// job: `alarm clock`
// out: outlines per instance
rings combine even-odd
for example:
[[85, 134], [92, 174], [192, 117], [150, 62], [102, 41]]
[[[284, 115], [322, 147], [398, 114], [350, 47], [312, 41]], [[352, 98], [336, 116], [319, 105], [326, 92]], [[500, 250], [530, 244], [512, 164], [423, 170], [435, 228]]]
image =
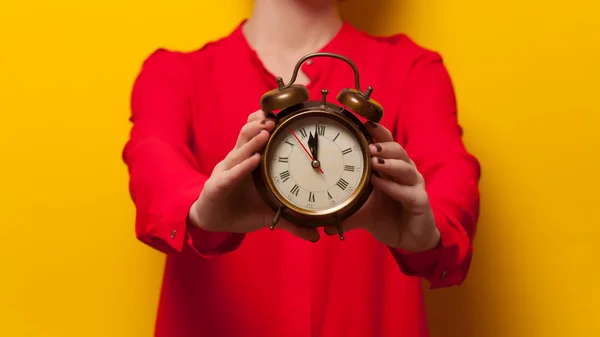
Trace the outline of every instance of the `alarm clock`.
[[[279, 220], [283, 218], [300, 226], [309, 227], [336, 226], [340, 239], [344, 239], [341, 222], [352, 215], [366, 202], [373, 190], [370, 180], [372, 169], [369, 146], [373, 141], [358, 116], [377, 123], [383, 118], [383, 109], [380, 104], [370, 98], [373, 88], [369, 86], [365, 92], [361, 91], [358, 70], [354, 63], [344, 56], [331, 53], [320, 52], [309, 54], [301, 58], [296, 65], [289, 83], [285, 85], [281, 77], [277, 78], [278, 87], [264, 94], [260, 101], [261, 109], [276, 122], [268, 141], [261, 151], [261, 162], [253, 172], [253, 181], [258, 193], [275, 213], [270, 229], [274, 229]], [[355, 89], [343, 88], [336, 97], [338, 105], [327, 101], [328, 90], [322, 89], [320, 99], [311, 100], [306, 86], [294, 84], [301, 65], [313, 57], [331, 57], [348, 63], [354, 72]]]

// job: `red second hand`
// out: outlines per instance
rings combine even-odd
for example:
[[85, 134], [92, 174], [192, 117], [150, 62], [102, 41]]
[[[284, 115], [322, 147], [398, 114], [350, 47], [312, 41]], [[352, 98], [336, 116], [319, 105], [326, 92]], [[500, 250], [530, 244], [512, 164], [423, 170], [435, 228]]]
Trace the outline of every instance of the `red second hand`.
[[[303, 144], [293, 131], [293, 130], [290, 129], [290, 131], [297, 141], [302, 147], [307, 154], [311, 160], [311, 162], [315, 160], [314, 159], [310, 153]], [[321, 173], [324, 174], [323, 169], [322, 171], [320, 164], [318, 168]]]

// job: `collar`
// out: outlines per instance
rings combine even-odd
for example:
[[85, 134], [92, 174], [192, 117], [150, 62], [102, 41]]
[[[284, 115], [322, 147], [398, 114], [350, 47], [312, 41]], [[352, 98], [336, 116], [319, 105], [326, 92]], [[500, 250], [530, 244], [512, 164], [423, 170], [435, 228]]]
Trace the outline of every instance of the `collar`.
[[[339, 54], [352, 60], [353, 58], [358, 56], [356, 48], [359, 41], [365, 38], [365, 33], [358, 30], [346, 21], [343, 21], [341, 28], [335, 36], [318, 51]], [[339, 63], [344, 67], [341, 60], [325, 57], [315, 57], [303, 63], [301, 69], [310, 79], [309, 89], [317, 83], [322, 78], [327, 78], [336, 66], [335, 63]], [[247, 19], [243, 19], [237, 26], [230, 35], [230, 38], [237, 44], [242, 47], [252, 63], [268, 76], [263, 77], [268, 80], [268, 85], [276, 87], [276, 76], [268, 71], [264, 65], [256, 52], [249, 44], [243, 33], [242, 28]]]

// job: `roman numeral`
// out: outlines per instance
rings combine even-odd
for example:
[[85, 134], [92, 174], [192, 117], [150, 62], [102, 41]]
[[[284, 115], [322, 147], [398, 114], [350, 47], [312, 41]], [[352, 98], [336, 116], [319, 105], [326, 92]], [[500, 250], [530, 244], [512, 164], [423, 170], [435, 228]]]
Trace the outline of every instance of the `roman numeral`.
[[321, 136], [324, 136], [326, 126], [324, 125], [317, 125], [317, 134]]
[[315, 196], [313, 192], [309, 192], [309, 202], [315, 202]]
[[281, 173], [280, 174], [280, 178], [281, 178], [283, 182], [285, 182], [290, 178], [290, 174], [289, 171], [285, 170], [287, 171], [285, 171]]
[[353, 151], [352, 150], [351, 148], [350, 148], [348, 148], [342, 151], [343, 155], [345, 155]]
[[307, 134], [305, 129], [304, 128], [300, 128], [302, 129], [299, 129], [299, 131], [301, 134], [302, 138], [308, 137], [307, 136]]
[[348, 186], [349, 185], [347, 181], [346, 182], [343, 178], [339, 178], [341, 179], [335, 184], [343, 190], [345, 190]]
[[288, 163], [288, 157], [279, 157], [278, 160], [278, 162], [284, 163]]
[[298, 196], [299, 190], [299, 189], [298, 185], [295, 184], [290, 191], [290, 192], [296, 196]]
[[329, 194], [329, 190], [328, 192], [327, 190], [328, 200], [332, 200], [333, 199], [330, 193]]
[[293, 147], [294, 145], [294, 144], [287, 140], [285, 140], [285, 144], [286, 143]]
[[345, 165], [345, 166], [344, 170], [347, 171], [353, 172], [355, 171], [355, 167], [350, 165]]
[[335, 142], [338, 137], [340, 134], [341, 133], [336, 133], [338, 134], [334, 137], [333, 141]]

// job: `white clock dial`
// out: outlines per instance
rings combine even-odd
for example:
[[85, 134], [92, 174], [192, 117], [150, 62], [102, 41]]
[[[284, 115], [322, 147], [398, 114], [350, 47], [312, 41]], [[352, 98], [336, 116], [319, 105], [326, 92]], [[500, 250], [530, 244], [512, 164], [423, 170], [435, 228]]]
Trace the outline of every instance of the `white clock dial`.
[[[292, 123], [279, 133], [273, 141], [273, 149], [270, 153], [270, 174], [276, 189], [287, 201], [300, 208], [310, 210], [320, 211], [335, 207], [348, 199], [359, 184], [364, 173], [364, 162], [362, 149], [354, 134], [338, 121], [324, 117], [307, 117]], [[311, 148], [315, 149], [315, 142], [317, 151], [316, 156], [319, 166], [315, 168]]]

